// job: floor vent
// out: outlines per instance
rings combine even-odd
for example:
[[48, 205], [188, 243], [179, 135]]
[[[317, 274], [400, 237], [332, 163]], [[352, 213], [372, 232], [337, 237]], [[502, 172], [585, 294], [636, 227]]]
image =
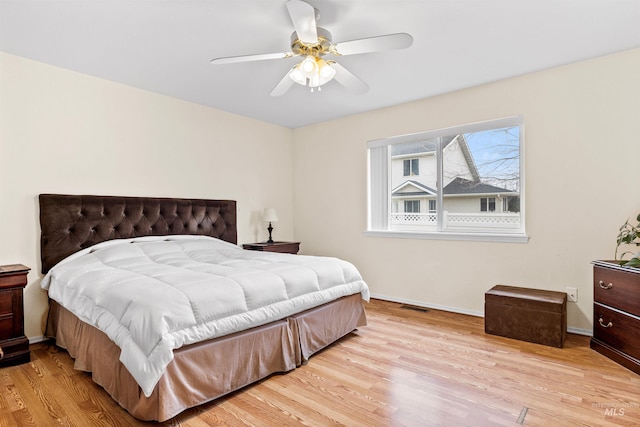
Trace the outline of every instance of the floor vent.
[[524, 422], [524, 418], [526, 417], [528, 410], [528, 408], [524, 406], [521, 412], [517, 421], [517, 423], [522, 425]]
[[430, 311], [426, 308], [418, 306], [404, 304], [400, 306], [402, 307], [400, 308], [411, 310], [422, 312], [426, 312]]

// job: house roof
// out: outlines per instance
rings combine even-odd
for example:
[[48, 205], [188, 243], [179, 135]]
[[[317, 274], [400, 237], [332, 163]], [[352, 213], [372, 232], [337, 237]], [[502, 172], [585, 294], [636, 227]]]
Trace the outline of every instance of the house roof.
[[[428, 196], [437, 194], [436, 190], [422, 184], [416, 181], [411, 180], [407, 180], [392, 190], [392, 196]], [[412, 186], [415, 187], [417, 191], [405, 192], [401, 192], [399, 191], [408, 186]]]
[[[477, 181], [473, 181], [457, 177], [444, 187], [444, 196], [484, 194], [502, 194], [517, 195], [518, 193], [510, 190]], [[392, 190], [392, 196], [398, 197], [401, 196], [433, 196], [437, 195], [437, 191], [416, 181], [411, 180], [407, 180]], [[415, 187], [416, 191], [399, 191], [409, 186]]]
[[[436, 145], [437, 141], [434, 139], [427, 140], [411, 142], [393, 145], [391, 147], [391, 156], [399, 156], [415, 154], [421, 154], [432, 153], [436, 151]], [[443, 137], [443, 149], [457, 137], [455, 136], [451, 136]]]
[[516, 192], [503, 188], [479, 182], [480, 181], [471, 181], [460, 177], [456, 177], [443, 189], [444, 195], [454, 195], [477, 194], [503, 194], [507, 193], [516, 195]]

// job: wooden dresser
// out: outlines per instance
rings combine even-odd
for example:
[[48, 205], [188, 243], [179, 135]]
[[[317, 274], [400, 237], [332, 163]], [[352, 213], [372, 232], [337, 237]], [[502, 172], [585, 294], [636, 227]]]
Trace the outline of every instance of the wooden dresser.
[[17, 264], [0, 266], [0, 347], [3, 353], [0, 362], [0, 366], [13, 365], [28, 362], [30, 358], [29, 342], [24, 333], [23, 290], [27, 283], [27, 275], [30, 269], [23, 265]]
[[594, 318], [593, 337], [590, 343], [590, 347], [640, 375], [640, 269], [623, 267], [613, 262], [601, 261], [594, 261]]

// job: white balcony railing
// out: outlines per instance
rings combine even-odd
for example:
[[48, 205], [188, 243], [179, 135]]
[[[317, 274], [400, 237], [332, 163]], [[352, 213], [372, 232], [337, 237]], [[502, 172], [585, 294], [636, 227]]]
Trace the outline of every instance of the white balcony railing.
[[[518, 229], [520, 226], [520, 213], [497, 213], [493, 212], [485, 213], [452, 213], [445, 211], [443, 213], [443, 229], [497, 228], [506, 229]], [[437, 224], [437, 216], [435, 212], [423, 213], [397, 213], [391, 213], [391, 220], [392, 228], [403, 229], [411, 229], [434, 228]]]
[[437, 220], [436, 212], [424, 213], [404, 213], [391, 213], [391, 220], [392, 224], [427, 224], [431, 223], [435, 224]]

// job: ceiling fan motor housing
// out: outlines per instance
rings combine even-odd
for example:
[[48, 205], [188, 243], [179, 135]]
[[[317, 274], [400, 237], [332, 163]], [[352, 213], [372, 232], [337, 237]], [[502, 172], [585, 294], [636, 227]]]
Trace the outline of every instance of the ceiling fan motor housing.
[[317, 43], [313, 44], [302, 42], [299, 38], [296, 32], [293, 32], [291, 36], [291, 49], [294, 55], [311, 56], [318, 58], [328, 53], [336, 54], [332, 49], [332, 37], [329, 31], [321, 27], [317, 27], [317, 32], [318, 36]]

